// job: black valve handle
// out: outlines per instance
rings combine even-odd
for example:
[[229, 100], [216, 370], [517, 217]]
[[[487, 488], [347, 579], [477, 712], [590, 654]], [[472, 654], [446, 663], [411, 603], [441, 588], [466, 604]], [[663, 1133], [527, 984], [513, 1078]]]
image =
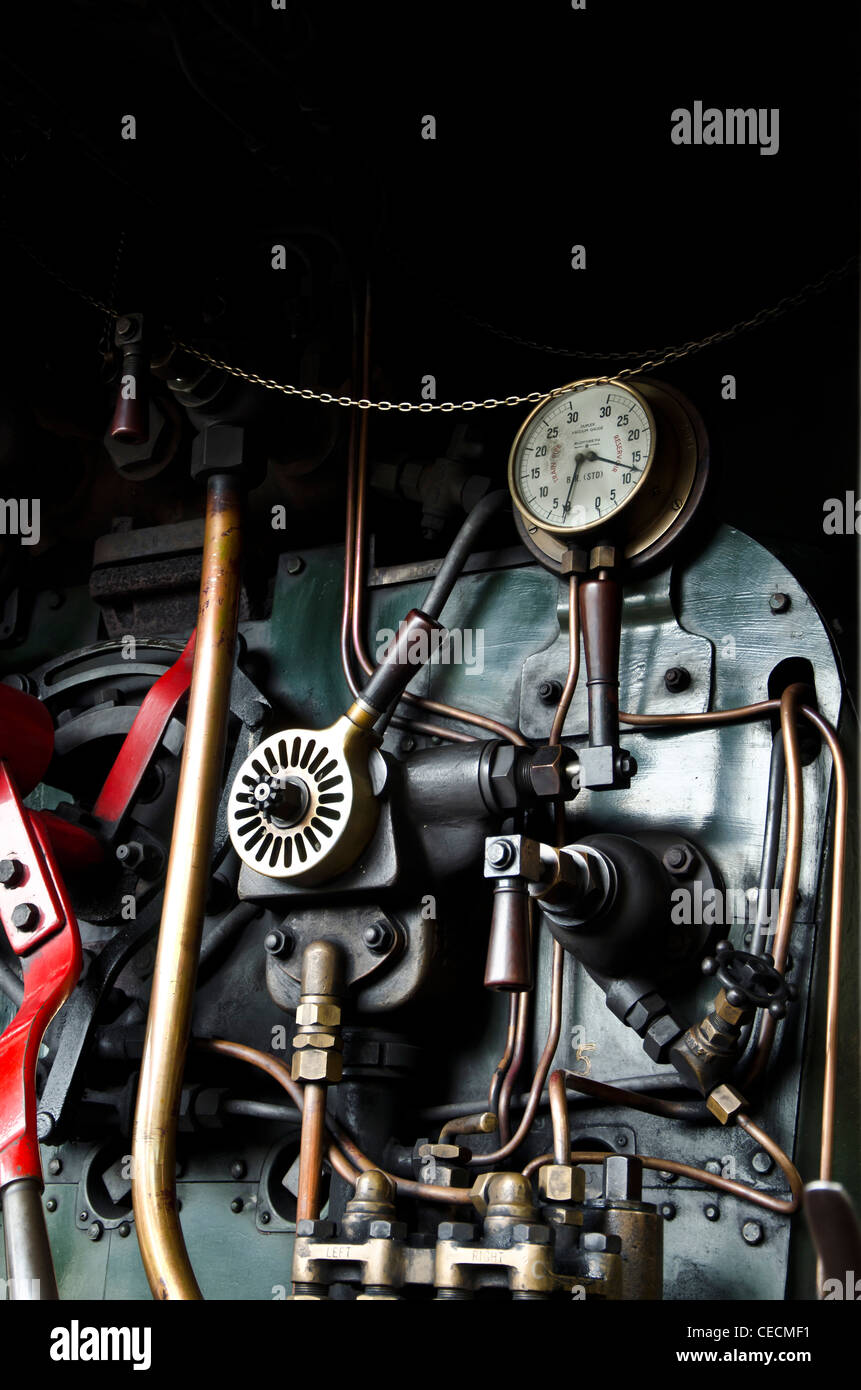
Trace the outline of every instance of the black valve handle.
[[703, 973], [715, 976], [725, 991], [728, 1002], [737, 1008], [752, 1009], [765, 1008], [776, 1020], [784, 1017], [788, 1003], [796, 997], [797, 989], [774, 967], [774, 958], [771, 954], [756, 955], [736, 950], [729, 941], [724, 940], [717, 943], [714, 957], [706, 957], [702, 963]]

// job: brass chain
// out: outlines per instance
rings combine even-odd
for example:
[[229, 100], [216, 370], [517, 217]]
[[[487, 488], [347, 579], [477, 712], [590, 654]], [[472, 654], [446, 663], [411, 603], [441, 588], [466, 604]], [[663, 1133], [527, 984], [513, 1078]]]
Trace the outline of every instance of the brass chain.
[[[527, 394], [456, 402], [375, 401], [303, 388], [245, 371], [181, 339], [173, 338], [171, 344], [206, 364], [253, 385], [322, 404], [362, 410], [396, 411], [400, 413], [446, 413], [532, 404], [547, 400], [565, 392], [571, 383], [565, 383], [544, 391], [535, 390]], [[708, 347], [726, 341], [776, 318], [822, 291], [858, 266], [858, 256], [853, 255], [839, 267], [826, 272], [822, 277], [747, 318], [703, 338], [668, 347], [631, 366], [623, 367], [609, 375], [598, 375], [584, 379], [584, 383], [599, 384], [634, 378], [667, 364], [690, 356]], [[44, 261], [31, 248], [18, 241], [19, 245], [46, 271], [67, 289], [101, 312], [116, 319], [118, 311], [68, 281]], [[542, 347], [498, 330], [492, 330], [527, 346]], [[624, 357], [622, 354], [596, 354], [595, 360]], [[559, 353], [559, 349], [542, 349]], [[586, 356], [579, 352], [569, 356]]]
[[[567, 391], [569, 382], [545, 391], [533, 391], [527, 394], [458, 402], [408, 402], [374, 401], [299, 388], [243, 371], [181, 340], [174, 340], [174, 345], [203, 362], [253, 384], [308, 400], [362, 410], [397, 411], [402, 413], [438, 411], [444, 413], [515, 406], [548, 400]], [[706, 348], [738, 336], [782, 315], [843, 277], [858, 264], [858, 256], [852, 256], [840, 267], [826, 272], [822, 277], [747, 318], [703, 338], [663, 349], [632, 366], [620, 368], [611, 375], [599, 375], [584, 379], [584, 383], [600, 384], [637, 377], [667, 364], [690, 356]], [[527, 346], [542, 347], [498, 330], [492, 330]], [[604, 358], [623, 358], [631, 354], [603, 354]], [[585, 357], [583, 352], [565, 355]], [[561, 352], [560, 348], [543, 350]]]

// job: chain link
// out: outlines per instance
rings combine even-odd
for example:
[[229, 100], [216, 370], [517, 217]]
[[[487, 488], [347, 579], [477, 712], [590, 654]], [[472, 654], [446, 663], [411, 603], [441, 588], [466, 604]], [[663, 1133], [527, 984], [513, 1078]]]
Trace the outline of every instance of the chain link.
[[[326, 404], [369, 410], [431, 413], [491, 409], [537, 403], [561, 394], [569, 388], [567, 383], [542, 391], [536, 390], [524, 395], [511, 395], [501, 399], [488, 397], [482, 401], [440, 402], [410, 402], [372, 401], [303, 389], [248, 373], [179, 339], [173, 344], [205, 363], [246, 381], [273, 390]], [[635, 365], [623, 367], [611, 375], [601, 375], [583, 379], [589, 384], [603, 384], [616, 380], [631, 379], [730, 339], [779, 317], [842, 278], [858, 265], [858, 256], [852, 256], [840, 267], [826, 272], [822, 277], [747, 318], [703, 338], [652, 352]], [[568, 353], [561, 349], [533, 343], [474, 319], [476, 323], [512, 341], [544, 351], [591, 360], [626, 360], [634, 354], [609, 353], [592, 355], [582, 352]]]
[[[395, 411], [402, 413], [446, 413], [511, 407], [542, 402], [565, 392], [570, 384], [565, 383], [544, 391], [534, 390], [527, 394], [456, 402], [375, 401], [303, 388], [245, 371], [181, 339], [173, 338], [172, 345], [207, 365], [262, 388], [322, 404], [362, 410]], [[859, 258], [854, 254], [837, 268], [747, 318], [703, 338], [653, 352], [634, 365], [623, 367], [613, 373], [585, 378], [583, 384], [604, 384], [614, 381], [634, 378], [728, 340], [779, 317], [842, 278], [859, 265]], [[511, 341], [546, 352], [589, 360], [626, 360], [635, 354], [607, 353], [592, 355], [534, 343], [474, 318], [475, 323]], [[100, 312], [115, 318], [117, 311], [65, 279], [30, 248], [15, 238], [17, 242], [38, 265], [68, 290]]]
[[858, 268], [859, 257], [853, 254], [839, 267], [829, 270], [817, 281], [808, 283], [795, 293], [783, 297], [773, 305], [759, 311], [752, 316], [699, 340], [691, 340], [681, 345], [635, 352], [587, 352], [531, 340], [499, 327], [468, 312], [460, 306], [453, 306], [462, 317], [484, 330], [511, 343], [548, 354], [590, 361], [627, 361], [632, 358], [644, 358], [643, 362], [636, 368], [623, 369], [614, 376], [628, 375], [686, 356], [716, 343], [728, 340], [778, 317], [801, 304]]

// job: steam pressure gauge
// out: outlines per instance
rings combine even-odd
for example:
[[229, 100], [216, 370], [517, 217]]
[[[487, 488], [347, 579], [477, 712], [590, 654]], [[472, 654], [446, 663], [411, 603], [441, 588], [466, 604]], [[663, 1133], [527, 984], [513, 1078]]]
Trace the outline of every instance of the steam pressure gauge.
[[558, 572], [577, 567], [576, 554], [604, 540], [620, 547], [629, 566], [641, 564], [664, 550], [691, 518], [704, 490], [707, 467], [707, 442], [700, 416], [679, 392], [663, 383], [643, 378], [636, 387], [614, 380], [576, 382], [540, 403], [525, 420], [513, 443], [509, 460], [509, 482], [518, 528], [525, 542], [542, 563]]
[[631, 503], [648, 478], [655, 452], [656, 425], [647, 400], [632, 388], [618, 384], [594, 384], [575, 387], [540, 404], [523, 424], [512, 449], [510, 461], [510, 484], [515, 504], [527, 520], [547, 530], [563, 534], [580, 534], [601, 528]]

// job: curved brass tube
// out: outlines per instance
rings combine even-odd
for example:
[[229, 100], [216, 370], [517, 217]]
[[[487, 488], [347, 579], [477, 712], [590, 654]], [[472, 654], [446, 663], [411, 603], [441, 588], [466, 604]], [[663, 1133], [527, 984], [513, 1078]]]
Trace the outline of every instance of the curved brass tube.
[[202, 1298], [188, 1258], [176, 1209], [175, 1176], [176, 1121], [189, 1032], [216, 813], [221, 782], [238, 612], [241, 523], [239, 489], [235, 478], [219, 473], [208, 480], [198, 628], [185, 738], [135, 1118], [133, 1142], [133, 1201], [137, 1234], [144, 1267], [154, 1298], [189, 1300]]

